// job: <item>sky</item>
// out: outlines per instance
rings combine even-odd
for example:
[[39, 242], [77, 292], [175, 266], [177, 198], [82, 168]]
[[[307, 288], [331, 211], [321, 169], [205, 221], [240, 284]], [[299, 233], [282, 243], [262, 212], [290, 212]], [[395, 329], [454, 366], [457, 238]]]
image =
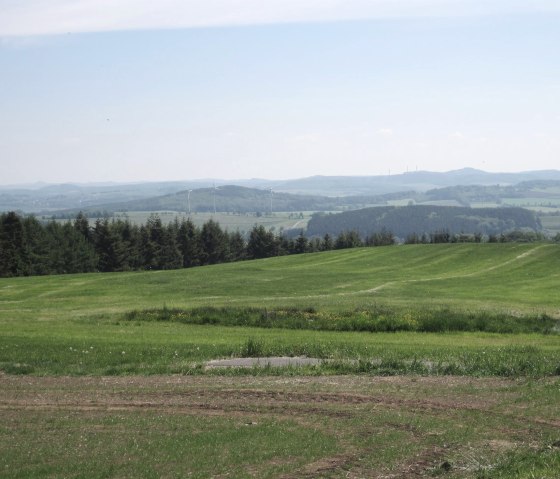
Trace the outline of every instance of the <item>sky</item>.
[[39, 182], [117, 182], [255, 178], [281, 179], [320, 175], [375, 175], [418, 170], [445, 171], [469, 167], [492, 171], [560, 169], [560, 1], [549, 0], [187, 0], [0, 0], [0, 185]]

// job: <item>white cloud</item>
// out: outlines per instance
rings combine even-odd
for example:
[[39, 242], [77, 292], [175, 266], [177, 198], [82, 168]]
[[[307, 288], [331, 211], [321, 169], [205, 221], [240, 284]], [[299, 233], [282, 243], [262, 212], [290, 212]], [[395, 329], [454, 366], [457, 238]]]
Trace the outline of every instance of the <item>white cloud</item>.
[[0, 36], [19, 36], [120, 30], [185, 28], [232, 25], [266, 24], [290, 22], [314, 22], [391, 17], [477, 15], [504, 13], [525, 13], [533, 11], [560, 12], [560, 3], [556, 0], [535, 0], [531, 2], [524, 0], [156, 0], [0, 0]]

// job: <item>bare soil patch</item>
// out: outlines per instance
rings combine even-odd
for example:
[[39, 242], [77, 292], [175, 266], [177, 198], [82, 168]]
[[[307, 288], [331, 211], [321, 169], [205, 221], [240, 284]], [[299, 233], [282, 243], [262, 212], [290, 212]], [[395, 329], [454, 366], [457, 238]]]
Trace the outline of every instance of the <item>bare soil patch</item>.
[[[477, 455], [482, 457], [510, 450], [524, 443], [538, 443], [545, 433], [559, 434], [560, 426], [556, 420], [542, 419], [542, 406], [537, 400], [523, 399], [523, 383], [510, 380], [457, 377], [401, 377], [338, 376], [306, 377], [193, 376], [63, 377], [41, 377], [0, 375], [0, 420], [19, 428], [23, 415], [73, 414], [108, 418], [116, 414], [184, 415], [221, 417], [239, 421], [240, 427], [251, 427], [265, 420], [290, 421], [301, 427], [316, 430], [336, 438], [339, 446], [337, 453], [303, 465], [284, 459], [278, 465], [291, 471], [279, 473], [277, 477], [354, 477], [401, 478], [431, 477], [435, 468], [449, 460], [455, 467]], [[102, 425], [91, 426], [93, 432], [124, 433]], [[254, 477], [259, 477], [259, 468], [253, 465], [246, 472]], [[511, 402], [518, 403], [525, 401], [522, 412], [510, 407]]]

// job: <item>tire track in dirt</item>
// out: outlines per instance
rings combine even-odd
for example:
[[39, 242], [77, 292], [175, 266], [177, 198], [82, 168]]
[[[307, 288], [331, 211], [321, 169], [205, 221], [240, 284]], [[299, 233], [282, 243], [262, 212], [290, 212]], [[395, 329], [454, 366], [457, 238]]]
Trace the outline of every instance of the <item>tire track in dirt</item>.
[[[111, 377], [93, 378], [10, 376], [0, 374], [0, 417], [20, 417], [22, 412], [58, 411], [97, 415], [116, 413], [190, 415], [228, 418], [239, 422], [240, 427], [257, 424], [262, 420], [292, 421], [305, 428], [315, 428], [327, 434], [338, 436], [340, 424], [352, 424], [364, 418], [390, 411], [392, 415], [374, 423], [364, 422], [351, 436], [340, 437], [337, 453], [306, 464], [280, 477], [284, 479], [332, 477], [391, 479], [429, 477], [451, 456], [461, 450], [461, 445], [432, 444], [436, 441], [428, 437], [431, 433], [406, 422], [399, 422], [393, 412], [403, 411], [447, 420], [455, 415], [465, 421], [464, 411], [474, 411], [487, 417], [504, 416], [512, 430], [496, 430], [496, 436], [488, 436], [484, 440], [508, 437], [534, 437], [536, 431], [546, 428], [560, 429], [560, 421], [538, 417], [515, 416], [515, 412], [497, 411], [503, 399], [502, 395], [480, 396], [460, 391], [465, 387], [475, 388], [480, 385], [496, 391], [513, 383], [507, 380], [452, 377], [395, 377], [391, 378], [361, 377], [284, 378], [208, 377], [159, 376], [153, 377]], [[379, 453], [365, 439], [385, 429], [403, 431], [407, 443], [416, 445], [395, 464], [372, 467], [367, 459]], [[457, 388], [456, 393], [439, 394], [449, 388]], [[258, 477], [259, 469], [253, 474]]]
[[[218, 390], [197, 389], [185, 391], [169, 391], [137, 392], [132, 399], [129, 392], [108, 392], [92, 391], [88, 394], [81, 391], [61, 395], [55, 391], [48, 391], [39, 395], [32, 394], [28, 397], [8, 398], [0, 398], [0, 409], [39, 409], [74, 409], [80, 411], [164, 411], [196, 414], [205, 413], [214, 415], [235, 413], [246, 414], [270, 414], [287, 416], [316, 414], [322, 416], [338, 418], [350, 418], [362, 414], [365, 409], [403, 409], [409, 411], [435, 414], [465, 411], [476, 411], [487, 414], [503, 415], [520, 424], [531, 425], [537, 424], [560, 429], [560, 420], [534, 419], [497, 412], [491, 409], [498, 400], [459, 400], [453, 397], [448, 399], [402, 398], [386, 394], [364, 394], [319, 392], [313, 393], [290, 391], [273, 391], [257, 389], [247, 389], [239, 390], [226, 388]], [[355, 406], [364, 406], [356, 410]]]
[[357, 453], [346, 453], [328, 457], [327, 457], [306, 465], [305, 467], [293, 473], [280, 476], [280, 479], [288, 479], [311, 478], [325, 477], [327, 475], [332, 476], [332, 474], [344, 471], [347, 468], [357, 460]]
[[444, 458], [451, 450], [437, 446], [432, 446], [417, 454], [412, 458], [397, 467], [395, 471], [379, 473], [371, 478], [374, 479], [405, 479], [417, 477], [425, 477], [430, 472], [434, 471]]
[[81, 392], [74, 393], [65, 398], [58, 398], [49, 393], [24, 399], [0, 399], [0, 406], [29, 407], [66, 405], [67, 406], [83, 404], [84, 400], [88, 401], [88, 405], [103, 404], [122, 408], [153, 407], [170, 407], [196, 403], [207, 404], [217, 403], [222, 404], [248, 404], [252, 403], [262, 405], [282, 404], [299, 405], [355, 405], [388, 406], [402, 408], [428, 410], [474, 410], [487, 411], [490, 404], [486, 402], [472, 402], [442, 401], [423, 399], [410, 399], [398, 398], [386, 395], [373, 395], [342, 393], [304, 393], [284, 391], [270, 391], [254, 389], [237, 390], [233, 389], [223, 389], [218, 391], [198, 390], [171, 392], [141, 392], [135, 395], [135, 400], [130, 400], [130, 394], [117, 392], [102, 396], [98, 393], [97, 398], [86, 400]]

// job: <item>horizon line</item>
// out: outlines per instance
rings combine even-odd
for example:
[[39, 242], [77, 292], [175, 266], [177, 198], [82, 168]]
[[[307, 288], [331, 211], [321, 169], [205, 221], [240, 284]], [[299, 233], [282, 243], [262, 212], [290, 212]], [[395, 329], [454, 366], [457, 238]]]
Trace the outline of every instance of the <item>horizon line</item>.
[[294, 181], [318, 177], [329, 178], [377, 178], [413, 175], [419, 173], [442, 174], [446, 174], [466, 171], [470, 171], [492, 175], [513, 175], [533, 173], [560, 172], [560, 169], [545, 169], [531, 170], [509, 171], [489, 171], [471, 167], [464, 167], [462, 168], [444, 171], [422, 170], [415, 170], [389, 174], [359, 175], [326, 175], [318, 174], [307, 176], [280, 179], [260, 178], [237, 178], [233, 179], [215, 178], [202, 178], [171, 180], [104, 180], [87, 182], [79, 181], [71, 181], [51, 182], [40, 180], [6, 184], [0, 184], [0, 188], [22, 188], [32, 186], [58, 186], [67, 185], [76, 186], [131, 185], [155, 183], [162, 183], [217, 182], [247, 182], [256, 181], [275, 182]]

